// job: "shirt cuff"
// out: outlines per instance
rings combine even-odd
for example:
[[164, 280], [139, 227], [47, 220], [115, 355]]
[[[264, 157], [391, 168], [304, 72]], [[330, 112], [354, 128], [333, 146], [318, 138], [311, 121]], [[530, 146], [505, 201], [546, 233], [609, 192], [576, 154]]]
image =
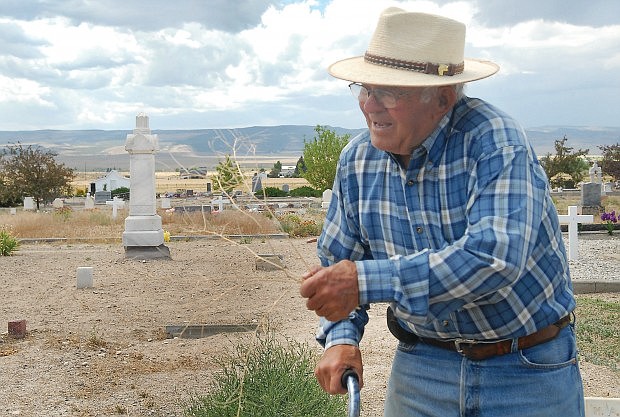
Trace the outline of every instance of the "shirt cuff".
[[394, 264], [392, 260], [387, 259], [383, 260], [377, 260], [355, 261], [356, 265], [358, 277], [358, 283], [359, 299], [360, 305], [381, 302], [391, 302], [395, 300], [395, 293], [393, 280], [395, 279]]

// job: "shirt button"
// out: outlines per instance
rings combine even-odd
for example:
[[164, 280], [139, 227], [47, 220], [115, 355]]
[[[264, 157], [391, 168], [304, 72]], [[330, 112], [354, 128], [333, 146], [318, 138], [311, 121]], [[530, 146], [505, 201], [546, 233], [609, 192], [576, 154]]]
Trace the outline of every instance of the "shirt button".
[[442, 323], [444, 327], [448, 327], [450, 323], [448, 320], [444, 320]]
[[416, 231], [419, 235], [420, 234], [423, 232], [423, 228], [418, 226], [417, 228], [416, 226]]
[[407, 185], [412, 186], [414, 185], [414, 181], [415, 180], [411, 179], [407, 181]]

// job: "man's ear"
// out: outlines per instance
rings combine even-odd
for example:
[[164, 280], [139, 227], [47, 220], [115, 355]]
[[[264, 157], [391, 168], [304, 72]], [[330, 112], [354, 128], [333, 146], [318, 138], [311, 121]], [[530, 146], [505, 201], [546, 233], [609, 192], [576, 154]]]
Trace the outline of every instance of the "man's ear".
[[444, 114], [448, 112], [455, 104], [457, 100], [457, 95], [454, 86], [447, 85], [449, 86], [440, 86], [438, 93], [438, 102], [439, 110]]

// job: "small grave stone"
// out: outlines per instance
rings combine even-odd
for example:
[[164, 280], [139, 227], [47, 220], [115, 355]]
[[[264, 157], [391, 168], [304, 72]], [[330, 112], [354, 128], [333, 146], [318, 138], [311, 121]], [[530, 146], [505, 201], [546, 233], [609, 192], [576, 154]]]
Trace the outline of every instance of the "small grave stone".
[[24, 197], [24, 201], [23, 202], [24, 206], [24, 210], [35, 210], [34, 199], [33, 197]]
[[620, 416], [620, 398], [592, 397], [585, 397], [585, 417], [616, 417]]
[[13, 338], [20, 339], [24, 338], [26, 334], [26, 320], [19, 320], [15, 321], [8, 321], [8, 335]]
[[88, 193], [85, 199], [84, 208], [84, 209], [91, 210], [89, 209], [94, 209], [95, 205], [95, 201], [93, 197], [92, 197], [90, 193]]
[[282, 191], [286, 193], [289, 193], [290, 192], [290, 188], [289, 184], [283, 184], [282, 187]]
[[164, 209], [170, 209], [171, 207], [171, 199], [166, 197], [160, 199], [161, 201], [161, 208]]
[[204, 324], [198, 324], [194, 325], [190, 324], [176, 325], [169, 325], [165, 326], [165, 332], [168, 336], [170, 338], [176, 337], [194, 339], [208, 337], [222, 333], [244, 332], [255, 331], [258, 326], [254, 323], [249, 324], [216, 324], [212, 325]]
[[568, 260], [578, 260], [578, 223], [594, 223], [593, 215], [577, 215], [577, 206], [568, 206], [568, 215], [557, 215], [561, 224], [568, 224], [568, 242], [569, 246], [568, 251]]
[[183, 214], [197, 212], [207, 213], [211, 213], [212, 209], [213, 208], [209, 205], [188, 205], [184, 206], [177, 206], [175, 210], [175, 213], [179, 214]]
[[601, 183], [591, 182], [582, 184], [581, 189], [581, 198], [582, 214], [599, 214], [601, 209]]
[[52, 203], [53, 208], [57, 209], [65, 207], [64, 206], [64, 201], [60, 198], [55, 198]]
[[88, 288], [93, 288], [93, 267], [77, 267], [77, 289]]
[[112, 200], [111, 191], [96, 191], [94, 196], [95, 200], [95, 204], [106, 204], [107, 201]]
[[284, 269], [283, 259], [284, 257], [283, 255], [271, 254], [259, 254], [256, 258], [256, 270], [269, 271], [273, 271], [280, 270]]
[[15, 207], [11, 207], [9, 211], [10, 213], [10, 215], [16, 215], [16, 209]]
[[323, 192], [322, 197], [322, 199], [321, 208], [326, 209], [329, 207], [332, 197], [332, 191], [331, 189], [327, 189]]
[[251, 188], [252, 186], [252, 192], [256, 193], [262, 190], [262, 176], [259, 174], [255, 174], [252, 178], [252, 183]]

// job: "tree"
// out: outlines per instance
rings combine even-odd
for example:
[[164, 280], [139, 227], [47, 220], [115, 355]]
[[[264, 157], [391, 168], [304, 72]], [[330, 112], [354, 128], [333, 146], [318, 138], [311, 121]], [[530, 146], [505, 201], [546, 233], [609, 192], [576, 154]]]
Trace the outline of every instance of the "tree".
[[216, 174], [212, 177], [212, 181], [216, 188], [220, 189], [228, 195], [232, 194], [234, 188], [244, 182], [244, 177], [240, 169], [239, 164], [228, 155], [226, 155], [225, 160], [219, 163], [216, 167]]
[[303, 156], [301, 156], [297, 161], [293, 176], [294, 177], [298, 178], [303, 177], [303, 175], [307, 170]]
[[604, 174], [611, 176], [615, 180], [620, 180], [620, 143], [616, 143], [615, 145], [607, 145], [599, 146], [603, 153], [603, 157], [601, 161], [601, 169]]
[[333, 131], [319, 125], [315, 127], [316, 135], [313, 140], [308, 142], [304, 141], [303, 159], [307, 170], [302, 175], [313, 187], [323, 191], [332, 187], [335, 179], [338, 159], [341, 152], [348, 142], [351, 135], [347, 134], [339, 136]]
[[589, 153], [588, 149], [580, 149], [574, 152], [572, 147], [566, 146], [567, 138], [565, 135], [563, 138], [555, 141], [555, 147], [556, 155], [553, 156], [549, 153], [539, 160], [546, 173], [550, 181], [551, 187], [573, 188], [583, 180], [588, 171], [589, 166], [584, 157]]
[[52, 200], [57, 196], [70, 194], [72, 189], [71, 184], [75, 176], [74, 171], [63, 164], [55, 161], [57, 154], [41, 147], [31, 145], [25, 146], [19, 143], [8, 145], [0, 156], [0, 204], [7, 205], [13, 205], [23, 200], [24, 196], [32, 196], [36, 202], [38, 210], [41, 204]]
[[268, 177], [273, 178], [278, 178], [279, 175], [282, 169], [282, 165], [280, 161], [276, 161], [278, 162], [274, 163], [273, 167], [270, 172], [269, 171]]

